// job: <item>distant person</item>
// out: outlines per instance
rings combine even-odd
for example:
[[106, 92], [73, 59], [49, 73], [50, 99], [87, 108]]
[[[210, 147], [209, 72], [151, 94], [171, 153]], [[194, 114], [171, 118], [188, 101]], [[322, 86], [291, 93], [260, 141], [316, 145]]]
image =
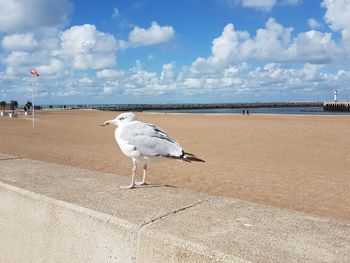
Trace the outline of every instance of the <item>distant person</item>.
[[249, 114], [249, 110], [247, 108], [246, 113], [248, 116]]
[[244, 110], [243, 109], [242, 114], [245, 115], [246, 111]]

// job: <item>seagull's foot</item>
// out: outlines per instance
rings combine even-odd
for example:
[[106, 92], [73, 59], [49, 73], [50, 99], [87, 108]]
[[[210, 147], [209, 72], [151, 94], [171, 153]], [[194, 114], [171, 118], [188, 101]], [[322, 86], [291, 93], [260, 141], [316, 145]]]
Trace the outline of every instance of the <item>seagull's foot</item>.
[[136, 185], [135, 184], [131, 184], [127, 186], [120, 186], [118, 187], [122, 190], [127, 190], [135, 188]]
[[138, 186], [144, 186], [149, 185], [144, 181], [140, 181], [142, 182], [135, 182], [135, 185]]

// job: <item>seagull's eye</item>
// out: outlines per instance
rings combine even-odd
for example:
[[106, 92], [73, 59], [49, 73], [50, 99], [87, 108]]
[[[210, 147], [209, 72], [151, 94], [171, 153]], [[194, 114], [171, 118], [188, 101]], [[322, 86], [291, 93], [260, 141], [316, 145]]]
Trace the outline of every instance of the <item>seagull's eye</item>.
[[124, 120], [126, 118], [122, 117], [118, 120]]

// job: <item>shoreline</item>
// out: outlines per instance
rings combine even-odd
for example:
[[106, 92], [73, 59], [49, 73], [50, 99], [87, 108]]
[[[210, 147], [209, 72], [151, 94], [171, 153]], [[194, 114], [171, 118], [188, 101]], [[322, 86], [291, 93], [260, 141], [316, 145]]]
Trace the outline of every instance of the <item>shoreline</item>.
[[[157, 114], [162, 115], [166, 114], [167, 115], [190, 115], [197, 116], [195, 115], [215, 116], [224, 116], [228, 115], [228, 116], [232, 115], [237, 116], [244, 116], [248, 118], [250, 116], [298, 116], [303, 117], [301, 116], [320, 117], [318, 116], [324, 117], [322, 116], [329, 117], [334, 117], [332, 116], [339, 117], [337, 116], [346, 117], [350, 117], [350, 113], [348, 114], [294, 114], [274, 113], [276, 114], [268, 113], [251, 113], [248, 115], [244, 115], [241, 113], [189, 113], [169, 112], [151, 112], [145, 111], [141, 113], [150, 114]], [[114, 112], [116, 111], [112, 111], [110, 112]]]
[[[162, 115], [172, 115], [187, 116], [185, 115], [192, 116], [198, 116], [202, 115], [207, 116], [243, 116], [249, 118], [249, 116], [291, 116], [295, 117], [299, 116], [301, 117], [305, 116], [312, 117], [350, 117], [350, 113], [318, 114], [307, 114], [302, 113], [298, 114], [282, 113], [261, 113], [253, 112], [248, 115], [244, 115], [241, 113], [207, 113], [199, 112], [201, 113], [185, 112], [173, 112], [151, 111], [143, 111], [139, 112], [133, 112], [139, 114]], [[106, 112], [116, 114], [121, 113], [126, 111], [101, 111], [97, 109], [44, 109], [35, 111], [36, 114], [40, 114], [40, 112], [47, 113], [51, 112], [53, 113], [76, 112], [82, 111], [93, 112]], [[15, 113], [21, 113], [19, 116], [27, 118], [31, 118], [31, 114], [27, 116], [25, 116], [23, 111], [15, 111]], [[0, 116], [0, 118], [5, 118], [9, 116]], [[35, 118], [39, 118], [37, 115]], [[8, 113], [10, 112], [5, 112]]]

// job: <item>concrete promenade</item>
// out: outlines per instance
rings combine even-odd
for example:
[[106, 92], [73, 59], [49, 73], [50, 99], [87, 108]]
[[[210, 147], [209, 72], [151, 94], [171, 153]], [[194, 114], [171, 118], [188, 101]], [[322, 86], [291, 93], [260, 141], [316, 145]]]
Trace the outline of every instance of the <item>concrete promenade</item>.
[[129, 178], [71, 167], [31, 160], [0, 153], [0, 262], [153, 262], [337, 262], [350, 262], [350, 223], [332, 220], [234, 199], [208, 196], [173, 187], [155, 184], [146, 188], [124, 191], [118, 190], [118, 185], [129, 183]]

